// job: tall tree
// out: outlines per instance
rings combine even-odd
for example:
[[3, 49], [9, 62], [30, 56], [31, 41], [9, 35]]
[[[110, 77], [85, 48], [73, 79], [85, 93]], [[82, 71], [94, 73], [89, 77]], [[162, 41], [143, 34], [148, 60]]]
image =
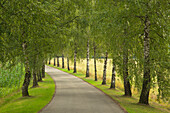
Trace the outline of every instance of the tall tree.
[[51, 58], [49, 58], [49, 63], [48, 63], [50, 66], [51, 62]]
[[68, 56], [67, 58], [67, 67], [68, 71], [70, 71], [69, 60]]
[[95, 81], [97, 81], [97, 67], [96, 64], [97, 66], [96, 61], [96, 48], [97, 48], [95, 44], [95, 41], [93, 45], [94, 53], [94, 65], [95, 77]]
[[145, 18], [145, 22], [144, 35], [144, 71], [142, 91], [140, 97], [139, 103], [149, 104], [148, 102], [149, 98], [150, 84], [151, 80], [150, 69], [150, 57], [149, 59], [150, 53], [150, 38], [149, 34], [150, 22], [148, 17], [146, 14]]
[[42, 82], [42, 74], [40, 70], [38, 70], [37, 75], [39, 83], [40, 82]]
[[37, 72], [36, 74], [35, 70], [33, 70], [33, 86], [31, 87], [37, 87], [38, 86], [37, 75], [36, 76]]
[[25, 77], [24, 82], [22, 88], [22, 96], [29, 96], [28, 90], [29, 82], [30, 84], [31, 73], [29, 67], [29, 60], [27, 56], [28, 52], [27, 54], [27, 42], [23, 42], [22, 47], [23, 47], [23, 51], [25, 58], [24, 57], [25, 61]]
[[108, 53], [109, 52], [106, 52], [105, 61], [104, 62], [103, 75], [103, 80], [102, 85], [105, 85], [106, 83], [106, 75], [107, 65]]
[[64, 65], [64, 54], [62, 54], [62, 68], [66, 67]]
[[87, 60], [86, 73], [86, 77], [89, 77], [89, 51], [90, 53], [89, 48], [89, 39], [88, 37], [87, 46]]
[[74, 57], [74, 69], [73, 73], [77, 73], [76, 64], [77, 52], [77, 47], [75, 45]]
[[45, 62], [43, 60], [42, 71], [42, 78], [45, 78]]
[[61, 66], [59, 64], [59, 56], [57, 56], [57, 67]]
[[124, 40], [123, 55], [123, 72], [124, 86], [125, 94], [123, 95], [127, 96], [131, 96], [132, 95], [131, 90], [131, 88], [130, 83], [128, 77], [128, 44], [125, 38]]
[[54, 56], [54, 66], [56, 66], [56, 58]]
[[116, 77], [115, 72], [115, 68], [116, 68], [114, 59], [111, 60], [113, 60], [112, 63], [113, 61], [112, 73], [111, 84], [110, 88], [116, 89], [115, 88], [115, 80], [116, 82], [115, 77]]

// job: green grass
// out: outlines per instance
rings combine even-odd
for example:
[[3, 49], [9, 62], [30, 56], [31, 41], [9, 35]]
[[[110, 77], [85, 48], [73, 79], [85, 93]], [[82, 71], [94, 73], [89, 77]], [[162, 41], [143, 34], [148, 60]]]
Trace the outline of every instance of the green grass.
[[[123, 91], [118, 89], [114, 90], [115, 89], [109, 89], [110, 85], [109, 84], [105, 85], [101, 85], [102, 81], [101, 80], [97, 81], [95, 81], [91, 78], [86, 78], [85, 75], [79, 72], [77, 72], [76, 74], [72, 72], [74, 71], [72, 70], [68, 71], [67, 69], [63, 69], [59, 67], [55, 67], [56, 68], [60, 70], [71, 74], [80, 78], [96, 87], [102, 91], [106, 94], [113, 98], [115, 100], [129, 113], [167, 113], [169, 112], [168, 108], [165, 107], [155, 103], [151, 103], [148, 107], [148, 105], [144, 105], [138, 104], [138, 100], [135, 96], [133, 97], [127, 97], [121, 96], [125, 93]], [[53, 67], [55, 66], [49, 65], [52, 67]]]
[[[33, 88], [29, 88], [29, 91], [30, 97], [22, 97], [21, 92], [20, 90], [11, 94], [6, 97], [2, 98], [0, 98], [0, 113], [36, 113], [41, 110], [44, 106], [48, 104], [52, 98], [55, 91], [55, 85], [53, 80], [50, 76], [46, 74], [46, 78], [42, 80], [44, 81], [43, 82], [39, 82], [39, 87]], [[30, 85], [32, 85], [31, 83]]]

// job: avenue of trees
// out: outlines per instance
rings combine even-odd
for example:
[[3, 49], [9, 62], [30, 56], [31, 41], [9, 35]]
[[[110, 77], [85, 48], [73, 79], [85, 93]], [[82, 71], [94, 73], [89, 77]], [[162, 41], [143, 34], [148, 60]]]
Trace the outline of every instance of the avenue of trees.
[[74, 73], [76, 73], [76, 61], [81, 58], [87, 58], [86, 74], [86, 78], [90, 76], [89, 71], [89, 59], [94, 58], [95, 81], [97, 81], [97, 74], [96, 61], [97, 57], [104, 56], [105, 58], [103, 73], [103, 80], [102, 85], [106, 84], [106, 75], [107, 59], [112, 58], [113, 62], [111, 88], [115, 88], [115, 71], [117, 72], [124, 82], [124, 95], [131, 97], [132, 95], [131, 88], [133, 86], [139, 90], [140, 94], [139, 103], [145, 104], [149, 104], [149, 97], [150, 89], [154, 87], [158, 87], [158, 99], [162, 99], [168, 102], [169, 96], [169, 78], [170, 70], [169, 49], [170, 45], [169, 30], [169, 0], [28, 0], [0, 0], [0, 68], [11, 68], [19, 65], [20, 64], [24, 65], [25, 75], [24, 81], [22, 87], [22, 96], [29, 96], [28, 87], [32, 76], [33, 79], [33, 87], [38, 86], [38, 81], [42, 81], [42, 78], [45, 77], [45, 62], [52, 58], [56, 58], [55, 66], [62, 65], [64, 69], [64, 64], [59, 64], [58, 56], [62, 56], [64, 61], [64, 56], [67, 60], [68, 70], [70, 70], [69, 65], [69, 59], [74, 60]]

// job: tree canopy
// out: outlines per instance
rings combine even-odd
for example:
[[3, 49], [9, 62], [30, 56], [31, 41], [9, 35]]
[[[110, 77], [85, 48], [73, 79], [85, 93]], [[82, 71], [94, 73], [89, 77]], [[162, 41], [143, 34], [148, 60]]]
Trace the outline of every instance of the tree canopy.
[[[108, 52], [110, 58], [112, 58], [116, 67], [116, 71], [124, 79], [124, 83], [129, 82], [129, 86], [135, 86], [141, 92], [140, 103], [148, 104], [149, 91], [153, 87], [158, 86], [158, 93], [159, 91], [158, 99], [169, 99], [169, 72], [170, 74], [169, 55], [170, 40], [169, 35], [169, 0], [122, 0], [124, 1], [116, 0], [112, 1], [108, 0], [28, 0], [0, 0], [0, 62], [3, 67], [8, 63], [10, 64], [9, 68], [12, 66], [18, 65], [18, 63], [24, 64], [26, 69], [25, 73], [31, 72], [33, 69], [40, 70], [46, 59], [56, 56], [56, 55], [60, 56], [63, 54], [69, 58], [73, 58], [76, 50], [78, 58], [86, 58], [87, 44], [89, 40], [90, 56], [91, 58], [93, 55], [92, 49], [97, 48], [97, 52], [98, 56], [104, 56], [105, 52]], [[122, 74], [126, 71], [127, 75]], [[146, 101], [142, 101], [142, 99], [146, 99]], [[146, 95], [143, 98], [142, 95]]]

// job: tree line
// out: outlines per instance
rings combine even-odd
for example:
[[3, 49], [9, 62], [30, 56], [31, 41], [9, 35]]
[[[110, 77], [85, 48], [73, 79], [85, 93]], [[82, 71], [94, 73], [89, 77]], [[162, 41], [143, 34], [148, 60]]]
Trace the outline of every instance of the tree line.
[[[97, 75], [96, 60], [98, 56], [105, 56], [102, 85], [106, 85], [106, 70], [108, 57], [113, 59], [113, 61], [111, 88], [115, 88], [115, 70], [124, 82], [124, 96], [132, 96], [131, 87], [134, 86], [141, 92], [139, 100], [139, 103], [145, 104], [149, 104], [149, 97], [150, 89], [154, 87], [158, 87], [158, 99], [168, 100], [169, 96], [169, 67], [170, 69], [169, 60], [169, 31], [168, 27], [169, 21], [168, 11], [169, 4], [168, 0], [126, 0], [122, 1], [116, 0], [112, 1], [108, 0], [83, 0], [79, 1], [75, 0], [31, 0], [27, 1], [21, 0], [10, 1], [2, 0], [0, 4], [0, 60], [3, 67], [8, 61], [13, 66], [22, 63], [25, 67], [25, 79], [22, 88], [22, 96], [29, 96], [28, 89], [31, 76], [33, 77], [33, 88], [38, 85], [37, 80], [41, 81], [44, 76], [44, 67], [46, 60], [58, 56], [62, 56], [64, 62], [64, 57], [68, 58], [67, 59], [68, 70], [70, 70], [69, 65], [69, 60], [70, 58], [74, 60], [74, 73], [76, 73], [76, 61], [81, 58], [87, 58], [86, 73], [86, 77], [90, 77], [89, 70], [89, 60], [92, 56], [94, 60], [95, 80], [97, 81]], [[57, 66], [59, 66], [59, 62], [57, 59]], [[62, 64], [64, 69], [64, 63]]]

